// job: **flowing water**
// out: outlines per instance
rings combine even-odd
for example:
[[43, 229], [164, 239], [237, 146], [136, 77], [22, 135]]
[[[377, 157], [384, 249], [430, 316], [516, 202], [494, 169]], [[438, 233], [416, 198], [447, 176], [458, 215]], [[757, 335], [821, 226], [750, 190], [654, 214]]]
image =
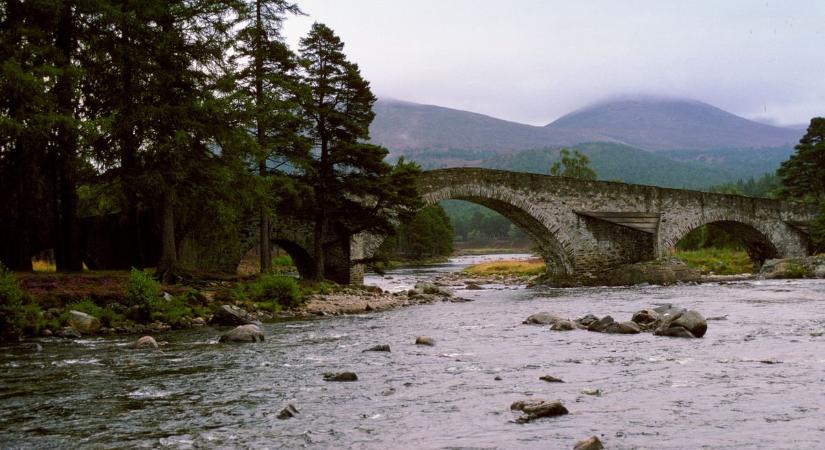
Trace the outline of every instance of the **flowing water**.
[[[225, 345], [215, 343], [221, 330], [207, 328], [167, 333], [160, 337], [171, 343], [160, 352], [128, 349], [131, 338], [96, 338], [74, 341], [43, 339], [41, 352], [18, 346], [0, 348], [0, 448], [405, 448], [572, 448], [575, 441], [597, 434], [610, 449], [645, 448], [668, 449], [724, 448], [803, 449], [825, 448], [825, 336], [818, 334], [825, 330], [825, 281], [763, 281], [660, 287], [561, 289], [530, 289], [488, 285], [484, 291], [458, 291], [471, 303], [441, 303], [370, 314], [265, 324], [265, 344]], [[724, 316], [726, 320], [711, 320], [705, 338], [692, 340], [640, 335], [612, 335], [582, 331], [554, 332], [545, 327], [520, 324], [526, 316], [543, 310], [574, 318], [590, 313], [626, 320], [637, 310], [664, 302], [698, 310], [707, 317]], [[560, 399], [570, 411], [568, 415], [518, 425], [508, 406], [515, 400], [530, 398]], [[397, 290], [433, 273], [459, 269], [466, 259], [438, 267], [398, 270], [388, 278], [370, 277], [370, 281]], [[356, 371], [358, 382], [324, 382], [323, 372]], [[301, 412], [296, 418], [281, 421], [275, 416], [289, 402]], [[413, 345], [418, 334], [435, 338], [434, 348]], [[392, 353], [361, 352], [375, 344], [390, 344]], [[547, 383], [538, 379], [544, 374], [562, 378], [565, 383]], [[602, 395], [583, 394], [597, 388]]]

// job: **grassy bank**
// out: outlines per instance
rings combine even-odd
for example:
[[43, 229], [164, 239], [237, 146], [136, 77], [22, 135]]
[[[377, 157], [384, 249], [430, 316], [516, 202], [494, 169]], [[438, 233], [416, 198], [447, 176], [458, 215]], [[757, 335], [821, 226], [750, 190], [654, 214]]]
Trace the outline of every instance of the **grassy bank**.
[[746, 251], [715, 248], [708, 248], [706, 249], [684, 251], [677, 251], [675, 257], [681, 260], [689, 267], [697, 270], [704, 274], [733, 275], [753, 272], [753, 264]]
[[465, 273], [472, 275], [486, 276], [493, 275], [522, 276], [533, 276], [543, 274], [546, 270], [544, 262], [539, 258], [527, 260], [503, 260], [481, 263], [470, 266], [464, 269]]

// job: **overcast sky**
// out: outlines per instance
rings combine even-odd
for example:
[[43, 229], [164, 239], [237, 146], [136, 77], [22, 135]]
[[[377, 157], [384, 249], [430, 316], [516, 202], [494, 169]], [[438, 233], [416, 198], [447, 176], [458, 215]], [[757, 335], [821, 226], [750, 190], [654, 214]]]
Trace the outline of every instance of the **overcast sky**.
[[792, 1], [786, 0], [628, 1], [544, 0], [296, 0], [308, 16], [288, 19], [283, 31], [294, 48], [315, 20], [327, 24], [343, 39], [348, 57], [358, 64], [377, 96], [468, 110], [518, 122], [543, 125], [575, 109], [612, 96], [640, 94], [675, 96], [700, 100], [745, 117], [785, 124], [807, 123], [812, 116], [825, 116], [825, 0]]

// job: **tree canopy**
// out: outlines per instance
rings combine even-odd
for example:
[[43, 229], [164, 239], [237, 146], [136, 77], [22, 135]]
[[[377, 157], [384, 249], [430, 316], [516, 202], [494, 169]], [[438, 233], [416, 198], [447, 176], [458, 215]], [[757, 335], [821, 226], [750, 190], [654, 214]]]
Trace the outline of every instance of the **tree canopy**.
[[550, 175], [559, 176], [589, 180], [596, 180], [596, 174], [594, 170], [589, 166], [590, 162], [588, 157], [575, 149], [571, 155], [569, 148], [562, 148], [560, 151], [560, 160], [553, 163], [549, 170]]

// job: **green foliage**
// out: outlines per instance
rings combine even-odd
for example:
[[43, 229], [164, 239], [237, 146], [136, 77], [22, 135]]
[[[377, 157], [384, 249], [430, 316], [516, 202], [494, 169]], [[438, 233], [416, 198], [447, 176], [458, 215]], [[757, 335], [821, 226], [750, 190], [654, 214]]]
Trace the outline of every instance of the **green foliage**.
[[679, 250], [695, 250], [713, 248], [735, 250], [743, 250], [744, 248], [740, 240], [735, 236], [714, 224], [708, 224], [696, 228], [686, 235], [677, 243], [676, 248]]
[[151, 304], [159, 299], [161, 294], [161, 287], [159, 283], [142, 270], [132, 269], [129, 274], [125, 290], [125, 301], [130, 306], [134, 305], [148, 308]]
[[519, 228], [502, 215], [481, 205], [457, 200], [445, 200], [440, 203], [449, 219], [454, 232], [455, 240], [482, 243], [495, 240], [509, 240], [516, 244], [526, 244], [530, 242], [529, 237]]
[[423, 260], [441, 256], [449, 256], [453, 250], [453, 239], [454, 231], [444, 210], [440, 205], [431, 205], [421, 210], [409, 221], [398, 227], [397, 235], [389, 238], [384, 242], [379, 252], [389, 259]]
[[294, 272], [296, 269], [295, 265], [290, 255], [289, 254], [277, 256], [272, 259], [272, 268], [274, 273], [279, 273]]
[[297, 280], [291, 277], [272, 274], [263, 274], [255, 280], [238, 286], [235, 293], [237, 298], [250, 300], [256, 303], [260, 307], [276, 312], [283, 308], [291, 308], [299, 306], [302, 301], [302, 295]]
[[0, 340], [17, 338], [22, 332], [25, 324], [25, 315], [24, 304], [26, 297], [13, 274], [0, 264]]
[[796, 278], [800, 279], [810, 276], [809, 270], [805, 266], [798, 264], [794, 262], [788, 262], [785, 267], [783, 274], [783, 278]]
[[796, 152], [786, 161], [782, 163], [777, 173], [782, 180], [783, 187], [782, 197], [816, 203], [825, 200], [825, 117], [814, 117], [811, 121], [806, 133], [795, 148]]
[[746, 251], [727, 248], [705, 248], [696, 250], [680, 250], [676, 252], [676, 257], [681, 260], [689, 267], [706, 274], [712, 272], [719, 275], [732, 275], [746, 273], [751, 273], [753, 270], [753, 263], [748, 255]]
[[819, 213], [813, 222], [811, 223], [810, 228], [811, 241], [814, 248], [814, 253], [825, 252], [825, 199], [820, 204]]
[[574, 178], [588, 180], [596, 180], [596, 173], [590, 166], [590, 160], [586, 155], [574, 149], [572, 156], [569, 148], [562, 148], [560, 151], [560, 160], [552, 164], [549, 171], [550, 175]]
[[735, 182], [712, 186], [708, 190], [711, 192], [725, 194], [741, 195], [750, 197], [769, 198], [774, 198], [778, 196], [781, 185], [781, 181], [779, 177], [772, 173], [767, 173], [758, 178], [751, 177], [747, 180], [741, 179]]
[[102, 317], [103, 309], [90, 299], [86, 298], [82, 300], [71, 304], [67, 306], [67, 310], [74, 310], [82, 312], [98, 318]]

